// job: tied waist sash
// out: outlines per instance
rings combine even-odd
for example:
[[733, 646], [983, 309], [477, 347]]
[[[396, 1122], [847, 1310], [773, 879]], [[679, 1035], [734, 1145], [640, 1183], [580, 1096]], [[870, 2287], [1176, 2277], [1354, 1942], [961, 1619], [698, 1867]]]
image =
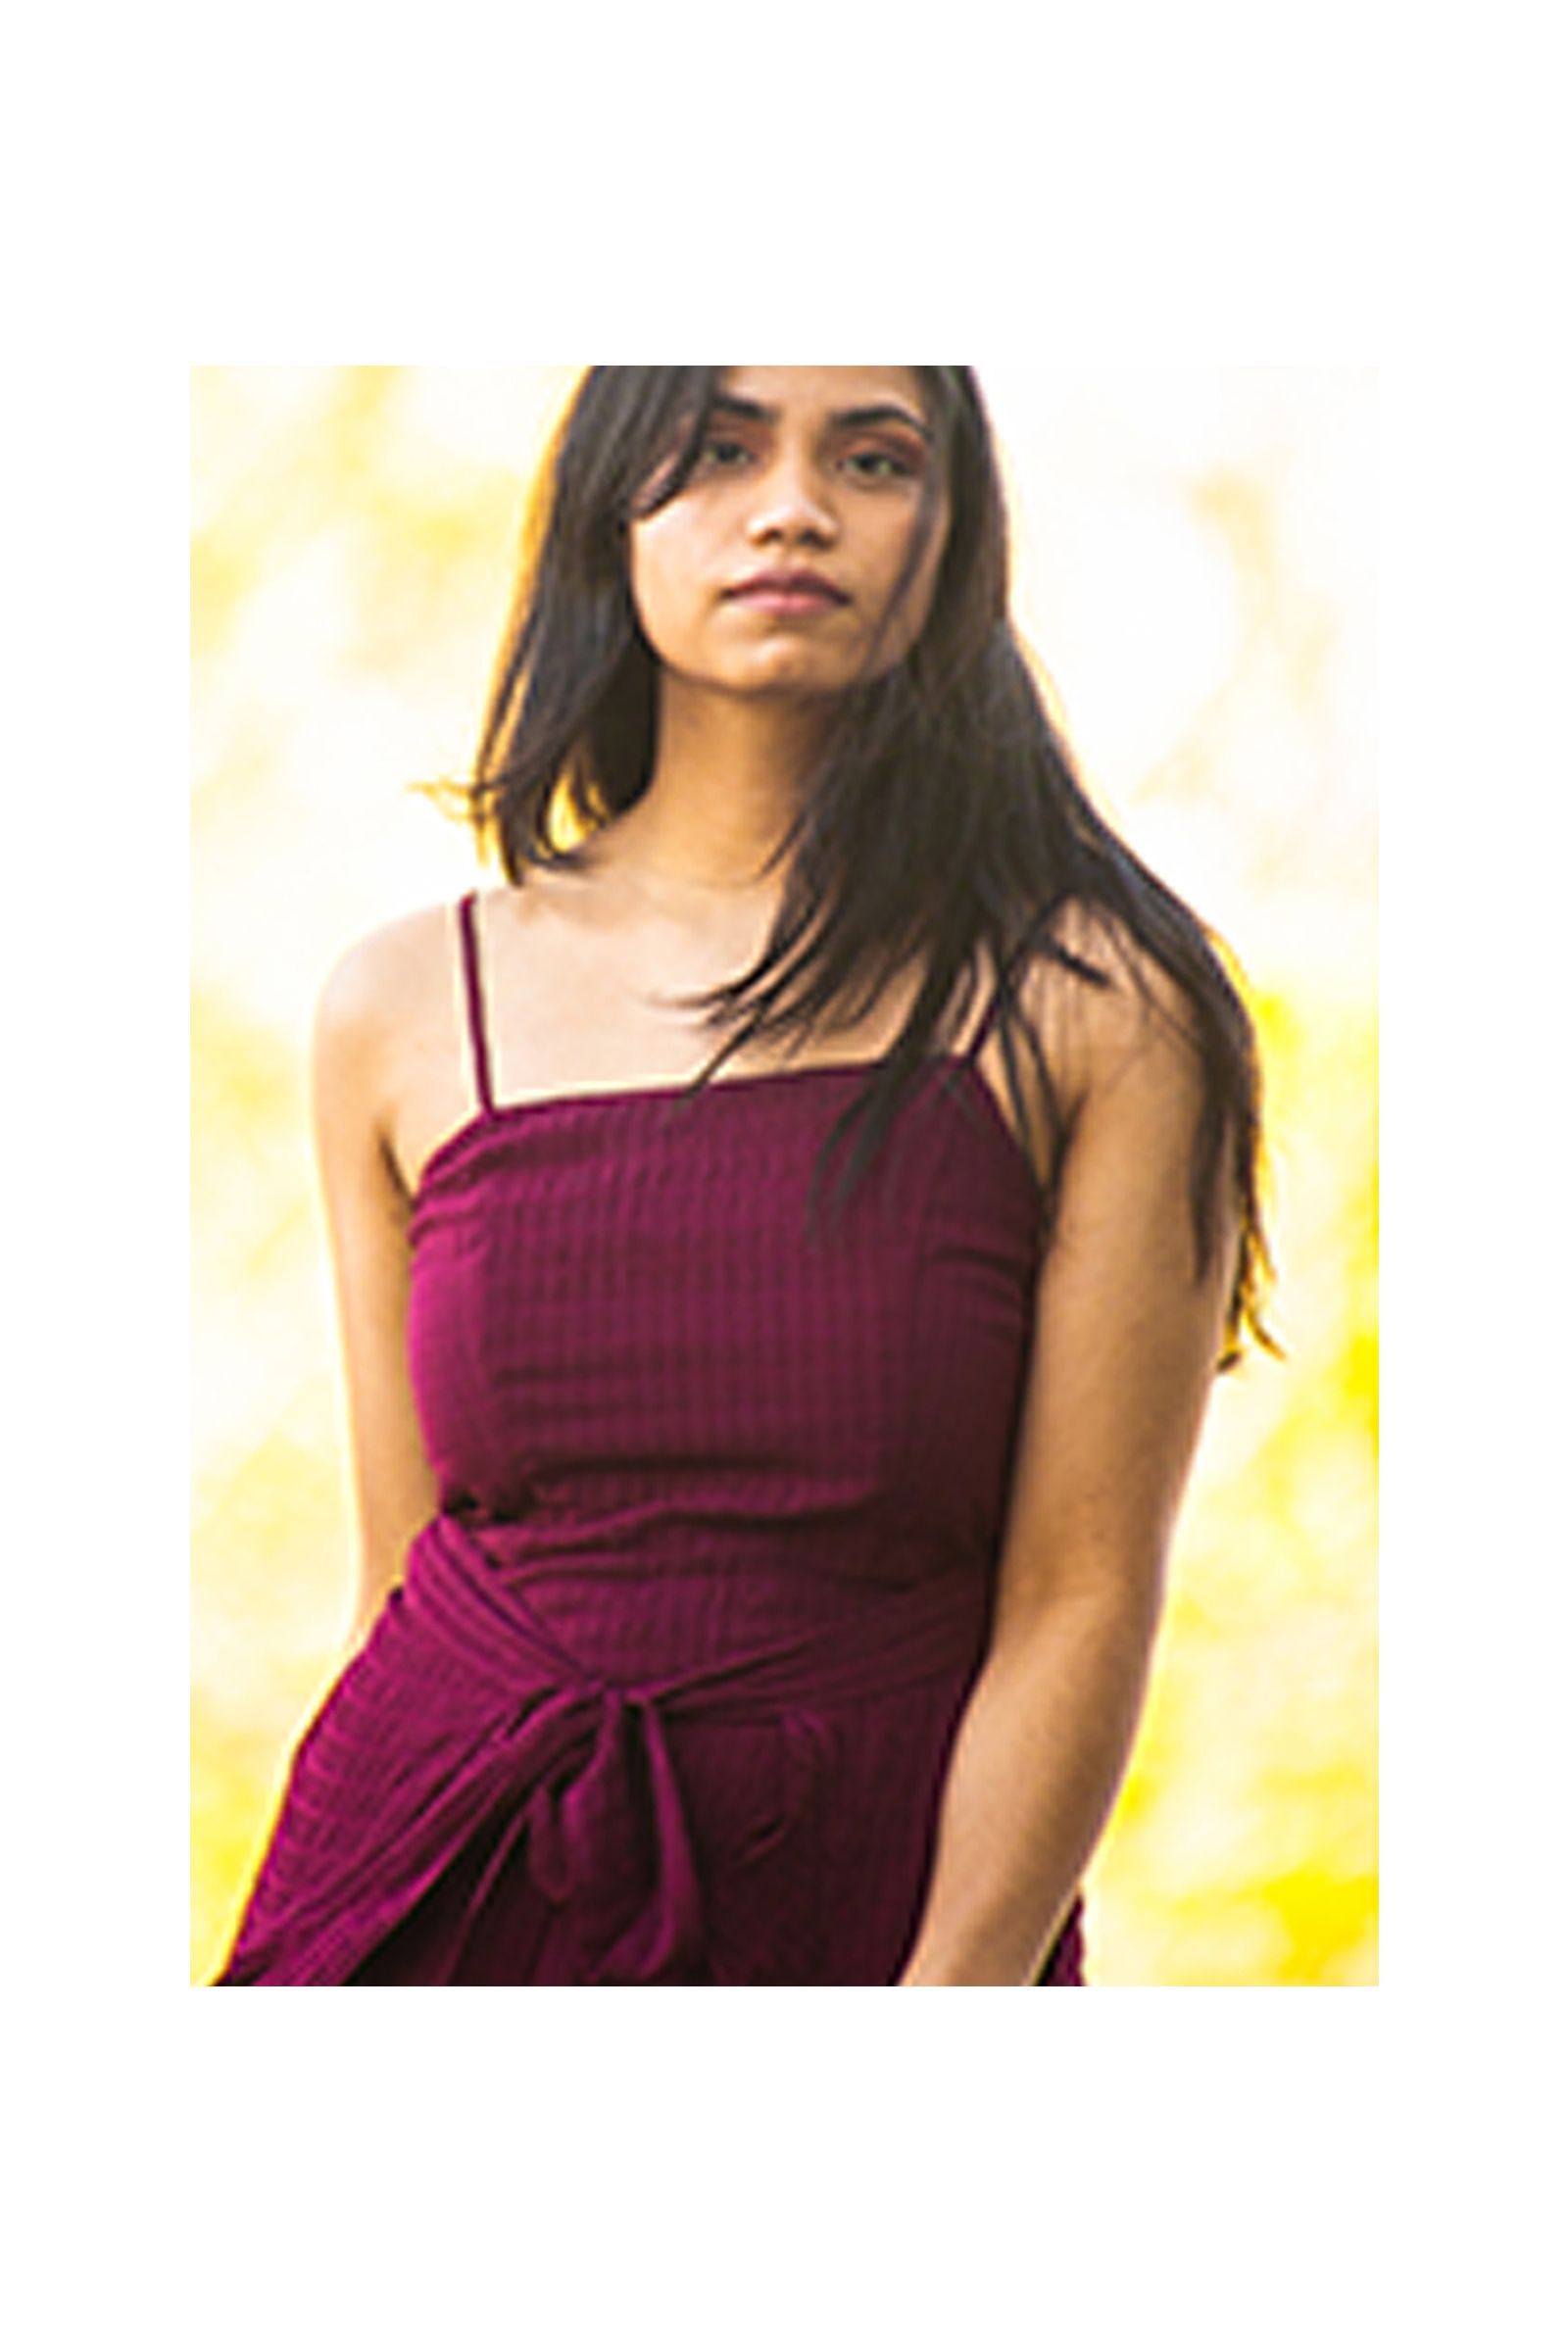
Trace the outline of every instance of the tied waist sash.
[[[569, 1923], [574, 1982], [630, 1984], [679, 1982], [704, 1950], [703, 1893], [670, 1731], [681, 1723], [780, 1727], [788, 1768], [767, 1843], [789, 1833], [809, 1797], [830, 1736], [824, 1716], [833, 1709], [969, 1675], [979, 1663], [986, 1604], [985, 1580], [965, 1570], [888, 1590], [834, 1626], [648, 1683], [606, 1680], [570, 1652], [515, 1587], [500, 1583], [479, 1532], [440, 1514], [414, 1541], [403, 1584], [302, 1743], [276, 1837], [224, 1982], [342, 1983], [473, 1839], [495, 1840], [463, 1916], [466, 1933], [509, 1864], [525, 1869], [538, 1891]], [[337, 1701], [367, 1728], [372, 1716], [388, 1752], [346, 1760]], [[421, 1739], [421, 1706], [444, 1710], [439, 1738]], [[462, 1690], [461, 1724], [454, 1745], [453, 1692]]]

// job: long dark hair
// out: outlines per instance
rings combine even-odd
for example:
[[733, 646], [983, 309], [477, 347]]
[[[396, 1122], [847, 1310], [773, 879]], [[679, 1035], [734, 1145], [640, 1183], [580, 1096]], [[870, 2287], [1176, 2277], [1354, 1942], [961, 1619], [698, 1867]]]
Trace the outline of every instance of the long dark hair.
[[[767, 945], [752, 967], [702, 1000], [719, 1041], [699, 1085], [748, 1040], [805, 1034], [831, 1015], [866, 1009], [897, 970], [914, 968], [922, 980], [902, 1030], [834, 1133], [850, 1151], [840, 1183], [850, 1188], [879, 1149], [903, 1096], [927, 1061], [943, 1023], [960, 1023], [985, 971], [997, 976], [999, 1036], [1009, 1098], [1025, 1133], [1024, 1063], [1048, 1122], [1048, 1164], [1038, 1172], [1049, 1235], [1066, 1126], [1040, 1038], [1017, 1002], [1024, 974], [1045, 960], [1104, 986], [1109, 975], [1056, 936], [1070, 906], [1108, 919], [1177, 984], [1204, 1082], [1190, 1160], [1189, 1200], [1199, 1272], [1208, 1266], [1228, 1192], [1241, 1221], [1221, 1366], [1236, 1362], [1245, 1329], [1271, 1348], [1259, 1312], [1269, 1266], [1259, 1208], [1259, 1072], [1252, 1025], [1212, 935], [1117, 837], [1084, 793], [1009, 619], [1007, 526], [991, 427], [970, 368], [916, 368], [936, 451], [904, 581], [913, 578], [945, 483], [951, 518], [929, 616], [910, 652], [843, 695], [786, 845], [782, 900]], [[636, 803], [650, 780], [657, 728], [658, 665], [639, 625], [628, 583], [626, 529], [684, 488], [708, 434], [722, 368], [603, 367], [588, 369], [569, 405], [536, 491], [514, 603], [493, 679], [472, 781], [461, 789], [466, 813], [514, 884], [531, 867], [574, 863], [584, 837]]]

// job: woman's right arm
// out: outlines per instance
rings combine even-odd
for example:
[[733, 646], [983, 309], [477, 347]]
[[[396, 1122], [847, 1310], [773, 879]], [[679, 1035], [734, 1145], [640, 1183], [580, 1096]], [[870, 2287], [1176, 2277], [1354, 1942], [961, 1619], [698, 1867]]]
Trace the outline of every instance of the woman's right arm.
[[388, 1148], [388, 1008], [382, 944], [374, 938], [349, 953], [331, 973], [318, 1004], [312, 1047], [313, 1123], [337, 1307], [358, 1536], [358, 1581], [351, 1639], [357, 1648], [400, 1575], [409, 1544], [437, 1508], [437, 1489], [416, 1414], [407, 1360], [408, 1235], [409, 1200]]

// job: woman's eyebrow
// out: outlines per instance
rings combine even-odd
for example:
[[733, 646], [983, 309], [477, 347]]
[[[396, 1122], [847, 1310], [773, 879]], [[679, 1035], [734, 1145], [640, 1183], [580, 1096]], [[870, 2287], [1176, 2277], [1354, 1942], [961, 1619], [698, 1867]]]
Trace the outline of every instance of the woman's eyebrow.
[[837, 427], [860, 428], [887, 423], [897, 424], [914, 433], [928, 443], [931, 437], [929, 428], [918, 416], [895, 403], [880, 403], [835, 412], [830, 421]]
[[[831, 413], [828, 421], [834, 429], [859, 429], [880, 424], [893, 423], [917, 434], [922, 441], [930, 443], [930, 429], [917, 415], [898, 404], [889, 402], [867, 404]], [[735, 394], [718, 393], [712, 403], [712, 414], [767, 425], [777, 424], [779, 410]]]

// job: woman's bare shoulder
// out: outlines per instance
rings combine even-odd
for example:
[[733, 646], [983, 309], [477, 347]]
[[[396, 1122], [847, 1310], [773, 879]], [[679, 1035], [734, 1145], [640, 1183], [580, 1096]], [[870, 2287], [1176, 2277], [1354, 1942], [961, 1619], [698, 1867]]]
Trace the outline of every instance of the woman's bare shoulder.
[[327, 972], [317, 1001], [318, 1034], [368, 1043], [448, 996], [456, 947], [456, 912], [450, 902], [404, 913], [375, 926], [342, 951]]
[[1020, 983], [1019, 1004], [1071, 1095], [1077, 1097], [1139, 1072], [1145, 1080], [1170, 1084], [1194, 1073], [1193, 1007], [1184, 992], [1147, 947], [1123, 923], [1103, 909], [1075, 901], [1064, 906], [1053, 927], [1053, 940], [1061, 956], [1038, 956]]
[[337, 956], [318, 992], [314, 1017], [312, 1054], [318, 1102], [322, 1111], [390, 1142], [404, 1123], [410, 1092], [417, 1092], [420, 1071], [461, 1065], [458, 1039], [461, 958], [455, 906], [449, 902], [395, 916], [358, 938]]

